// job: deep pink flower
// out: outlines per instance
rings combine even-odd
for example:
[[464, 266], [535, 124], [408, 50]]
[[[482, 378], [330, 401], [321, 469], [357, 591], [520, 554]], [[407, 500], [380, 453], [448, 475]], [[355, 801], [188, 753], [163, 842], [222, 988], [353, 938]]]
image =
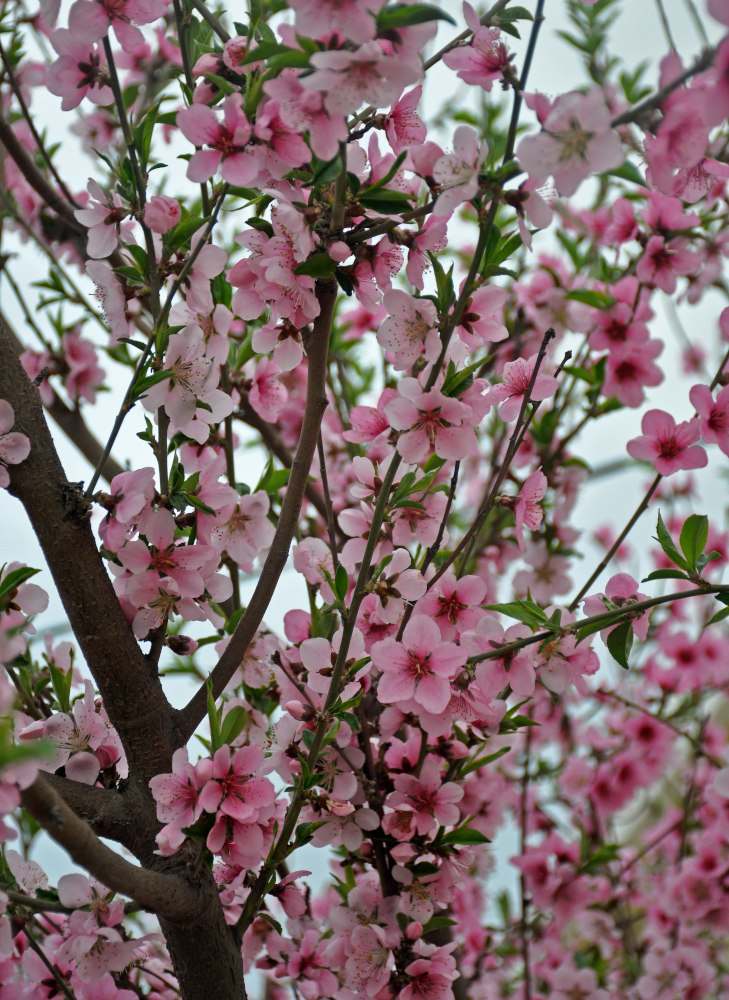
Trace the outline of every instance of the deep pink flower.
[[454, 640], [467, 630], [475, 628], [483, 613], [479, 608], [486, 595], [486, 583], [479, 577], [472, 574], [458, 578], [450, 571], [434, 584], [415, 606], [414, 613], [425, 615], [438, 623], [443, 640]]
[[426, 127], [418, 115], [416, 109], [422, 95], [422, 86], [419, 85], [401, 97], [392, 107], [386, 117], [385, 128], [387, 137], [394, 152], [398, 154], [408, 147], [424, 142], [427, 135]]
[[156, 195], [151, 197], [145, 206], [144, 215], [144, 221], [151, 230], [159, 234], [163, 234], [167, 232], [179, 222], [181, 217], [181, 208], [179, 202], [173, 198], [161, 195]]
[[644, 388], [659, 385], [663, 380], [664, 376], [662, 371], [652, 360], [663, 352], [663, 342], [655, 338], [641, 342], [630, 341], [613, 346], [607, 356], [606, 376], [602, 391], [606, 398], [614, 396], [625, 406], [638, 407], [645, 401]]
[[46, 78], [46, 85], [51, 93], [63, 98], [61, 108], [65, 111], [75, 109], [86, 96], [96, 105], [105, 106], [114, 102], [113, 94], [108, 82], [109, 78], [104, 57], [96, 45], [80, 42], [68, 28], [59, 28], [51, 35], [51, 43], [60, 56], [49, 68]]
[[668, 412], [653, 408], [644, 415], [641, 424], [643, 435], [628, 442], [627, 451], [634, 458], [652, 462], [657, 472], [663, 475], [670, 475], [681, 469], [689, 470], [707, 466], [708, 460], [705, 449], [693, 443], [698, 440], [700, 431], [698, 418], [677, 424]]

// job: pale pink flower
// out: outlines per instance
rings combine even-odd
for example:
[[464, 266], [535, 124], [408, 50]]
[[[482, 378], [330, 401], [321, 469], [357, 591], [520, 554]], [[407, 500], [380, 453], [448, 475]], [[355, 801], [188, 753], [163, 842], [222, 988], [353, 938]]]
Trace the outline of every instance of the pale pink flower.
[[677, 424], [671, 414], [658, 409], [651, 409], [644, 415], [641, 424], [643, 435], [628, 442], [627, 451], [633, 458], [652, 462], [657, 472], [662, 475], [670, 475], [681, 469], [689, 470], [704, 467], [708, 462], [707, 454], [702, 447], [694, 444], [698, 439], [700, 431], [699, 422], [697, 418]]
[[[388, 795], [385, 801], [385, 809], [406, 809], [412, 812], [416, 832], [420, 835], [426, 835], [440, 826], [456, 826], [460, 818], [460, 811], [456, 803], [460, 802], [464, 795], [464, 789], [452, 781], [443, 783], [439, 763], [434, 757], [427, 757], [417, 778], [411, 774], [399, 774], [394, 779], [394, 791]], [[388, 832], [386, 824], [383, 820], [383, 828]]]
[[512, 73], [511, 57], [501, 39], [501, 34], [498, 28], [492, 28], [481, 25], [477, 14], [469, 3], [464, 2], [463, 9], [466, 22], [473, 33], [468, 43], [450, 50], [442, 57], [445, 65], [456, 71], [459, 78], [469, 85], [480, 86], [486, 91], [490, 91], [494, 82]]
[[296, 12], [295, 25], [297, 34], [310, 38], [323, 38], [335, 33], [357, 45], [372, 40], [376, 33], [376, 24], [375, 17], [386, 0], [309, 0], [291, 0], [290, 7]]
[[[638, 591], [638, 582], [627, 573], [619, 573], [610, 578], [606, 585], [604, 593], [590, 596], [583, 600], [583, 607], [586, 615], [590, 616], [602, 614], [611, 609], [608, 605], [627, 610], [631, 604], [647, 599], [647, 595]], [[650, 610], [630, 615], [631, 627], [640, 640], [645, 641], [648, 632], [650, 617]], [[617, 622], [612, 626], [601, 630], [601, 636], [605, 642], [609, 633], [621, 623]]]
[[268, 778], [257, 775], [264, 763], [263, 752], [260, 746], [246, 746], [236, 749], [224, 744], [214, 755], [212, 775], [204, 787], [200, 797], [200, 803], [205, 811], [212, 813], [220, 813], [241, 823], [254, 823], [260, 818], [268, 819], [268, 811], [275, 801], [276, 797], [274, 786]]
[[580, 183], [592, 173], [599, 173], [619, 166], [623, 160], [623, 152], [618, 136], [610, 127], [610, 115], [602, 90], [597, 87], [586, 94], [575, 92], [562, 95], [552, 104], [540, 95], [530, 95], [526, 98], [529, 106], [536, 109], [542, 130], [539, 134], [526, 136], [519, 144], [516, 154], [522, 168], [528, 172], [531, 178], [541, 182], [553, 176], [558, 193], [568, 196], [573, 195]]
[[248, 394], [248, 400], [251, 406], [262, 419], [268, 422], [275, 423], [282, 408], [286, 404], [288, 397], [288, 392], [280, 377], [282, 373], [274, 360], [264, 358], [256, 362], [250, 362], [246, 367], [248, 372], [252, 370], [251, 385]]
[[339, 143], [345, 141], [347, 137], [346, 121], [344, 115], [330, 115], [325, 108], [325, 95], [305, 88], [294, 70], [285, 70], [281, 75], [264, 83], [263, 90], [279, 102], [279, 113], [282, 120], [287, 126], [301, 134], [308, 133], [312, 150], [320, 158], [324, 160], [332, 159], [338, 151]]
[[484, 142], [479, 143], [477, 133], [469, 126], [463, 125], [456, 128], [453, 138], [453, 153], [440, 156], [432, 167], [432, 176], [441, 188], [432, 213], [437, 216], [448, 216], [463, 202], [471, 200], [477, 193], [479, 188], [479, 173], [488, 153], [488, 145]]
[[660, 384], [664, 377], [663, 372], [652, 360], [663, 352], [663, 342], [656, 339], [641, 341], [630, 341], [612, 346], [607, 357], [606, 375], [602, 391], [606, 398], [614, 396], [624, 405], [631, 407], [639, 407], [645, 399], [644, 388]]
[[236, 508], [226, 522], [215, 526], [210, 533], [210, 543], [221, 553], [227, 553], [240, 565], [250, 565], [270, 547], [275, 531], [274, 526], [268, 517], [270, 503], [268, 494], [263, 491], [258, 491], [252, 494], [241, 496]]
[[86, 265], [86, 272], [92, 279], [96, 286], [96, 296], [100, 302], [102, 311], [111, 333], [110, 346], [129, 336], [129, 324], [126, 313], [126, 299], [122, 287], [110, 266], [104, 262], [89, 260]]
[[248, 146], [252, 133], [251, 126], [242, 109], [242, 95], [230, 94], [222, 101], [223, 119], [222, 123], [215, 110], [203, 104], [193, 104], [177, 113], [177, 123], [184, 136], [196, 146], [207, 146], [211, 148], [198, 150], [192, 155], [187, 168], [187, 178], [196, 182], [204, 182], [213, 176], [219, 168], [223, 179], [231, 184], [245, 186], [257, 182], [261, 167], [254, 150]]
[[418, 115], [416, 109], [422, 95], [422, 86], [419, 85], [400, 98], [392, 107], [386, 116], [385, 125], [386, 134], [391, 147], [396, 154], [411, 146], [424, 142], [427, 135], [426, 127]]
[[105, 106], [113, 103], [113, 92], [108, 84], [109, 78], [104, 56], [99, 48], [94, 44], [80, 42], [71, 30], [59, 27], [51, 36], [51, 43], [59, 56], [49, 68], [46, 78], [46, 86], [50, 92], [63, 98], [61, 108], [66, 111], [76, 108], [85, 96], [96, 105]]
[[[503, 323], [503, 310], [507, 297], [506, 290], [494, 285], [487, 285], [479, 288], [468, 298], [457, 329], [458, 335], [470, 350], [475, 350], [485, 345], [503, 340], [508, 337], [508, 331]], [[460, 291], [464, 291], [462, 285]]]
[[326, 109], [332, 115], [349, 115], [357, 111], [364, 102], [378, 107], [390, 106], [405, 87], [420, 80], [423, 75], [422, 62], [414, 57], [406, 58], [403, 54], [388, 56], [376, 41], [367, 41], [354, 51], [338, 50], [316, 52], [310, 57], [314, 72], [300, 80], [305, 88], [322, 92]]
[[99, 259], [107, 257], [117, 249], [120, 223], [129, 214], [116, 191], [109, 199], [94, 179], [89, 179], [87, 187], [91, 197], [85, 208], [76, 210], [74, 214], [77, 220], [87, 227], [87, 253], [90, 258]]
[[486, 597], [486, 584], [479, 576], [469, 575], [457, 579], [451, 570], [427, 590], [429, 591], [415, 605], [414, 613], [424, 615], [438, 623], [443, 640], [452, 640], [458, 638], [466, 631], [475, 628], [483, 613], [479, 607]]
[[212, 776], [213, 770], [213, 761], [209, 758], [203, 758], [194, 765], [190, 764], [187, 749], [183, 747], [175, 751], [172, 758], [172, 773], [155, 775], [149, 783], [156, 804], [157, 818], [165, 824], [164, 839], [176, 850], [184, 840], [183, 828], [191, 826], [202, 816], [203, 808], [200, 798], [203, 789]]
[[460, 460], [476, 452], [477, 445], [474, 430], [468, 421], [471, 416], [471, 408], [460, 400], [443, 395], [437, 388], [424, 392], [415, 378], [403, 378], [398, 385], [399, 395], [385, 405], [385, 411], [394, 429], [402, 432], [398, 439], [397, 448], [405, 461], [412, 464], [423, 462], [433, 450], [440, 458]]
[[181, 215], [181, 208], [179, 203], [176, 199], [162, 195], [153, 195], [146, 204], [143, 217], [145, 224], [154, 232], [160, 234], [166, 233], [180, 221]]
[[523, 530], [524, 526], [533, 531], [537, 530], [543, 519], [543, 512], [540, 501], [544, 498], [548, 484], [546, 477], [540, 468], [532, 473], [525, 481], [519, 494], [514, 508], [515, 518], [515, 531], [520, 550], [524, 551]]
[[437, 311], [433, 302], [423, 298], [415, 298], [397, 289], [391, 289], [384, 293], [383, 302], [389, 314], [377, 331], [377, 338], [381, 346], [393, 353], [395, 366], [399, 369], [405, 369], [411, 366], [424, 350], [429, 359], [438, 351], [439, 339], [436, 328], [437, 320]]
[[170, 0], [91, 0], [76, 0], [69, 12], [69, 28], [78, 42], [90, 43], [100, 41], [112, 27], [116, 36], [124, 51], [130, 53], [138, 46], [144, 44], [144, 36], [136, 25], [148, 24], [163, 16]]
[[74, 403], [78, 403], [82, 398], [93, 404], [96, 399], [96, 392], [103, 383], [105, 375], [104, 369], [98, 364], [96, 350], [93, 344], [89, 341], [82, 339], [78, 330], [72, 330], [62, 336], [64, 358], [70, 370], [64, 376], [64, 385], [69, 397]]
[[421, 707], [432, 713], [442, 712], [451, 698], [450, 681], [466, 660], [466, 651], [450, 642], [443, 642], [437, 624], [425, 616], [417, 615], [412, 617], [405, 629], [401, 643], [390, 637], [374, 644], [371, 650], [372, 663], [382, 673], [378, 685], [378, 698], [384, 704], [396, 704], [405, 712], [412, 706], [416, 712]]
[[[536, 354], [527, 359], [519, 358], [512, 362], [506, 362], [501, 373], [503, 381], [492, 386], [487, 395], [487, 400], [492, 404], [500, 404], [500, 418], [506, 422], [515, 419], [519, 413], [533, 373], [537, 358]], [[530, 395], [530, 401], [540, 401], [550, 397], [557, 391], [559, 381], [553, 376], [537, 374]]]
[[7, 469], [8, 465], [17, 465], [27, 459], [31, 449], [29, 437], [19, 432], [11, 432], [15, 419], [14, 411], [10, 403], [5, 400], [0, 399], [0, 488], [7, 488], [10, 482], [10, 478]]

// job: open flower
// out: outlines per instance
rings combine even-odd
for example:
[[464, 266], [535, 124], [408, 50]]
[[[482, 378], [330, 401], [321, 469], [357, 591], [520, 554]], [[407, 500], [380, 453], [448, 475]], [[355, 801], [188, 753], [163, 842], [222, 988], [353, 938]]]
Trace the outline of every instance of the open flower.
[[670, 475], [679, 470], [690, 470], [705, 467], [708, 461], [706, 452], [701, 446], [693, 444], [698, 440], [700, 431], [698, 419], [693, 419], [676, 425], [674, 418], [667, 412], [657, 409], [651, 409], [645, 414], [641, 426], [644, 434], [628, 442], [627, 451], [634, 458], [652, 462], [657, 472], [662, 475]]
[[14, 412], [10, 403], [5, 400], [0, 400], [0, 488], [6, 488], [10, 481], [7, 466], [19, 464], [27, 458], [30, 452], [30, 442], [26, 435], [19, 432], [12, 432], [11, 429], [14, 423]]

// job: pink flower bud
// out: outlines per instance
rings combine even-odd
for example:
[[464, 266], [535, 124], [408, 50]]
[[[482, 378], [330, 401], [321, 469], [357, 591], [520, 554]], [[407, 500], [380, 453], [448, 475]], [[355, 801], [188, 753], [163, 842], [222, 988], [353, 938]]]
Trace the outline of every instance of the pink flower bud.
[[302, 703], [296, 700], [293, 700], [286, 703], [283, 709], [295, 719], [300, 721], [304, 717], [305, 709]]
[[423, 924], [418, 921], [413, 921], [407, 926], [406, 933], [408, 940], [415, 940], [421, 937], [423, 932]]
[[144, 222], [154, 232], [162, 234], [168, 231], [179, 222], [181, 215], [181, 209], [179, 204], [175, 199], [161, 195], [156, 195], [151, 198], [144, 208]]

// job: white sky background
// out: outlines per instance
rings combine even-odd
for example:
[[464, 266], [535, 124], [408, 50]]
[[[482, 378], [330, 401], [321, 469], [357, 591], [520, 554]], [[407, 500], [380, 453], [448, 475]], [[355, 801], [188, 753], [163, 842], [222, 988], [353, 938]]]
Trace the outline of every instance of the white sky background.
[[[667, 319], [655, 322], [654, 333], [667, 343], [659, 362], [668, 375], [663, 385], [649, 391], [643, 410], [624, 409], [587, 430], [577, 442], [576, 451], [597, 466], [612, 459], [625, 457], [625, 441], [639, 434], [641, 413], [652, 405], [672, 411], [678, 421], [691, 416], [686, 389], [677, 397], [677, 381], [670, 373], [680, 369], [680, 347]], [[547, 0], [543, 25], [527, 89], [542, 91], [552, 96], [586, 84], [579, 54], [555, 36], [557, 29], [570, 30], [563, 0]], [[653, 63], [645, 78], [650, 85], [657, 83], [657, 60], [668, 50], [655, 0], [625, 0], [622, 13], [612, 31], [613, 50], [620, 54], [629, 70], [645, 58]], [[586, 532], [609, 519], [619, 530], [640, 501], [649, 478], [645, 470], [638, 469], [584, 486], [574, 523]], [[76, 138], [66, 132], [75, 114], [60, 114], [60, 99], [47, 94], [41, 105], [39, 95], [35, 95], [34, 111], [49, 130], [50, 139], [62, 142], [56, 163], [74, 191], [81, 188], [95, 167], [80, 163]], [[45, 566], [38, 544], [18, 501], [0, 490], [0, 563], [16, 559], [37, 567]], [[700, 307], [682, 308], [683, 321], [691, 339], [708, 346], [711, 365], [716, 343], [716, 321], [723, 304], [715, 293], [709, 293]], [[710, 451], [710, 468], [696, 472], [700, 495], [711, 503], [698, 503], [696, 510], [714, 515], [717, 525], [723, 524], [725, 481], [721, 476], [721, 457], [714, 447]], [[685, 0], [664, 0], [664, 6], [685, 65], [700, 52], [701, 44]], [[441, 65], [428, 72], [422, 113], [425, 121], [441, 107], [445, 95], [452, 94], [467, 100], [469, 89], [456, 80], [454, 73]], [[127, 419], [113, 452], [119, 461], [130, 460], [133, 466], [154, 465], [148, 446], [135, 437], [143, 427], [142, 411], [135, 410]], [[292, 572], [285, 573], [267, 618], [268, 625], [279, 629], [284, 612], [293, 607], [307, 607], [306, 596], [299, 577]], [[46, 275], [45, 259], [33, 245], [19, 243], [6, 235], [2, 250], [18, 250], [22, 266], [10, 265], [28, 283]], [[103, 394], [88, 421], [100, 440], [111, 425], [125, 388], [124, 383]], [[69, 480], [87, 480], [91, 470], [60, 431], [50, 422]], [[51, 592], [50, 610], [38, 621], [38, 632], [65, 622], [64, 613], [46, 570], [34, 580]], [[458, 27], [441, 26], [434, 50], [464, 28], [460, 3], [447, 0], [441, 4], [458, 22]], [[8, 285], [0, 280], [1, 305], [22, 336], [25, 324]], [[644, 551], [655, 528], [655, 512], [651, 509], [630, 538], [637, 552]], [[66, 854], [52, 847], [43, 851], [43, 862], [54, 870], [69, 870]], [[601, 553], [595, 548], [573, 574], [576, 589], [591, 571]], [[712, 42], [721, 36], [720, 28], [705, 13], [703, 0], [696, 0]], [[516, 63], [518, 69], [529, 29], [528, 22], [519, 22], [524, 38], [521, 44], [507, 35], [510, 47], [518, 52]], [[183, 704], [191, 688], [177, 683], [171, 700]], [[535, 237], [535, 249], [549, 249], [553, 239], [547, 234]], [[648, 569], [645, 560], [631, 568], [637, 577], [644, 576]], [[497, 853], [507, 858], [513, 851], [506, 843]], [[250, 454], [245, 463], [260, 463], [260, 457]], [[533, 11], [535, 0], [518, 0]], [[243, 587], [243, 601], [256, 582]], [[91, 324], [84, 335], [97, 336]], [[37, 348], [31, 333], [27, 344]], [[526, 108], [522, 120], [529, 121]], [[449, 145], [445, 135], [440, 144]]]

